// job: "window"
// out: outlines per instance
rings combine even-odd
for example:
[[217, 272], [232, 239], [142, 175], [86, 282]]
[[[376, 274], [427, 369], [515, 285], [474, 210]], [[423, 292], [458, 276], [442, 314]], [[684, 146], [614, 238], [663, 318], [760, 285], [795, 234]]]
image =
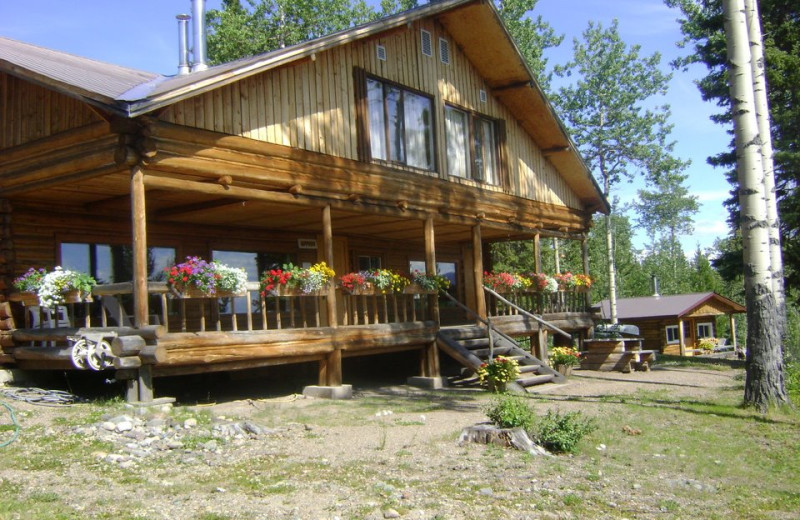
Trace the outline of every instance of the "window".
[[371, 158], [398, 163], [417, 168], [428, 170], [434, 170], [434, 154], [432, 104], [431, 98], [410, 91], [406, 89], [371, 78], [367, 78], [367, 93], [369, 132]]
[[[124, 282], [130, 282], [133, 278], [133, 253], [132, 246], [88, 243], [71, 243], [65, 242], [60, 245], [61, 264], [63, 268], [83, 272], [91, 275], [101, 284]], [[148, 273], [148, 279], [154, 281], [163, 280], [164, 270], [175, 262], [175, 248], [149, 247], [147, 251]]]
[[380, 256], [375, 256], [359, 255], [357, 258], [358, 263], [358, 267], [360, 271], [369, 271], [374, 270], [381, 269], [382, 262]]
[[[244, 268], [247, 274], [248, 281], [258, 281], [262, 272], [268, 269], [276, 269], [293, 261], [292, 257], [287, 254], [278, 254], [236, 251], [212, 250], [212, 260], [223, 263], [231, 267]], [[237, 313], [246, 312], [247, 308], [247, 302], [246, 297], [238, 297], [234, 299]], [[231, 303], [228, 298], [220, 299], [220, 313], [231, 313]], [[260, 300], [254, 297], [250, 303], [252, 312], [259, 311]]]
[[713, 328], [713, 324], [710, 322], [697, 323], [697, 339], [707, 338], [714, 337]]
[[449, 175], [464, 178], [468, 178], [494, 185], [498, 184], [497, 141], [494, 121], [484, 118], [450, 106], [445, 106], [445, 116], [447, 163], [447, 171]]
[[666, 326], [666, 338], [667, 344], [675, 344], [680, 343], [679, 328], [677, 325]]

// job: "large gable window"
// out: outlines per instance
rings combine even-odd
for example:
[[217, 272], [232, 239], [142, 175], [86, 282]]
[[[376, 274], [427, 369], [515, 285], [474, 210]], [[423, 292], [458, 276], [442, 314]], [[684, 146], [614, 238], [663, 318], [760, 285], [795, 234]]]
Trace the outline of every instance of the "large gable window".
[[451, 106], [445, 106], [446, 143], [447, 157], [447, 173], [452, 176], [471, 179], [489, 184], [495, 185], [499, 183], [497, 152], [498, 147], [496, 126], [494, 121]]
[[432, 103], [431, 98], [398, 86], [372, 78], [367, 78], [367, 91], [369, 134], [369, 142], [371, 158], [397, 163], [426, 170], [434, 170], [434, 149]]

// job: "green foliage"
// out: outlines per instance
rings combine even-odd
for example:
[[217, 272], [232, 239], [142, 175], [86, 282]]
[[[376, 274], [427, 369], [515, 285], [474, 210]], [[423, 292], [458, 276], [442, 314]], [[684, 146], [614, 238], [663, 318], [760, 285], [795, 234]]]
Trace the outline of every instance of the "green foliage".
[[241, 0], [223, 0], [222, 9], [207, 12], [208, 34], [208, 54], [210, 63], [219, 64], [285, 47], [341, 30], [369, 21], [378, 15], [362, 0], [246, 0], [247, 7], [243, 6]]
[[490, 403], [485, 412], [492, 423], [501, 428], [522, 428], [528, 432], [533, 426], [535, 422], [535, 414], [525, 399], [517, 396], [507, 395], [501, 395]]
[[786, 390], [793, 403], [800, 404], [800, 361], [795, 361], [786, 364], [785, 369], [785, 380]]
[[[800, 41], [800, 4], [795, 0], [762, 0], [758, 2], [761, 20], [767, 79], [777, 193], [780, 212], [785, 275], [788, 287], [800, 287], [800, 192], [797, 185], [800, 180], [800, 120]], [[682, 45], [690, 48], [690, 54], [676, 61], [675, 66], [684, 68], [691, 64], [704, 64], [709, 73], [697, 83], [703, 97], [721, 107], [721, 113], [712, 116], [712, 121], [731, 127], [730, 96], [728, 85], [726, 44], [720, 0], [666, 0], [667, 5], [682, 10], [681, 29], [685, 37]], [[727, 264], [722, 277], [732, 281], [741, 271], [742, 245], [736, 245], [735, 249], [721, 259], [719, 264]], [[708, 159], [711, 164], [729, 169], [728, 177], [736, 192], [737, 179], [732, 171], [735, 164], [733, 141], [728, 149]], [[738, 201], [735, 196], [727, 201], [732, 225], [738, 223]]]
[[562, 414], [557, 411], [548, 411], [546, 416], [537, 420], [531, 432], [533, 441], [554, 453], [568, 453], [573, 452], [582, 438], [597, 429], [594, 421], [586, 417], [580, 412], [569, 412]]

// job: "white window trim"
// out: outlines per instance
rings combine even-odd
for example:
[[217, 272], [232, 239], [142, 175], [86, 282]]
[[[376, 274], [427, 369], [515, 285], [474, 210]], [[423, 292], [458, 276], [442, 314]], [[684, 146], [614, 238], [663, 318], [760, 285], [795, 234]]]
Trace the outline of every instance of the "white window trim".
[[[714, 328], [712, 322], [698, 322], [696, 325], [696, 335], [697, 339], [709, 337], [714, 337]], [[707, 336], [700, 336], [700, 329], [704, 326], [708, 326], [710, 334]]]
[[[665, 335], [667, 344], [680, 344], [680, 329], [678, 325], [669, 325], [665, 327]], [[673, 328], [676, 332], [676, 339], [672, 340], [669, 339], [669, 330]]]

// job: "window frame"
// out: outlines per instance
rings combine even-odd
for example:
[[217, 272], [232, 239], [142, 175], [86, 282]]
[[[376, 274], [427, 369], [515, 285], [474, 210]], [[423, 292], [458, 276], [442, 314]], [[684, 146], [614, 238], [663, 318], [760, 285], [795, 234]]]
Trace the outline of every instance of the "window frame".
[[[665, 330], [666, 343], [669, 345], [676, 344], [680, 344], [680, 327], [677, 325], [666, 325]], [[673, 340], [670, 340], [670, 331], [674, 329], [674, 333], [675, 337]]]
[[[713, 322], [710, 321], [706, 322], [696, 322], [696, 339], [710, 338], [714, 338], [714, 326]], [[706, 326], [708, 327], [709, 335], [701, 335], [701, 328], [705, 328]]]
[[[364, 73], [363, 92], [364, 110], [363, 117], [365, 148], [369, 160], [375, 162], [408, 168], [427, 173], [434, 173], [438, 172], [437, 155], [436, 116], [435, 99], [433, 95], [381, 77]], [[430, 119], [427, 125], [427, 131], [429, 138], [430, 168], [409, 164], [408, 157], [408, 150], [409, 136], [405, 123], [406, 93], [425, 99], [429, 103]], [[380, 83], [382, 87], [383, 113], [383, 130], [381, 134], [385, 140], [384, 144], [386, 159], [373, 156], [373, 139], [376, 135], [372, 129], [372, 123], [369, 111], [369, 81]], [[404, 157], [400, 160], [391, 158], [392, 154], [391, 141], [391, 129], [387, 115], [388, 110], [387, 101], [387, 88], [398, 90], [401, 94], [401, 103], [403, 110], [402, 141]]]
[[[444, 110], [445, 124], [444, 128], [445, 154], [445, 172], [448, 177], [452, 177], [469, 180], [483, 185], [501, 187], [503, 186], [503, 157], [502, 120], [450, 103], [444, 103]], [[466, 177], [451, 173], [448, 150], [448, 145], [451, 133], [447, 130], [448, 111], [453, 111], [465, 115], [467, 123], [466, 127], [468, 132], [467, 140], [469, 155]], [[493, 182], [486, 181], [486, 168], [484, 167], [478, 176], [476, 137], [480, 122], [489, 123], [492, 131], [493, 145], [490, 149], [493, 153]]]

